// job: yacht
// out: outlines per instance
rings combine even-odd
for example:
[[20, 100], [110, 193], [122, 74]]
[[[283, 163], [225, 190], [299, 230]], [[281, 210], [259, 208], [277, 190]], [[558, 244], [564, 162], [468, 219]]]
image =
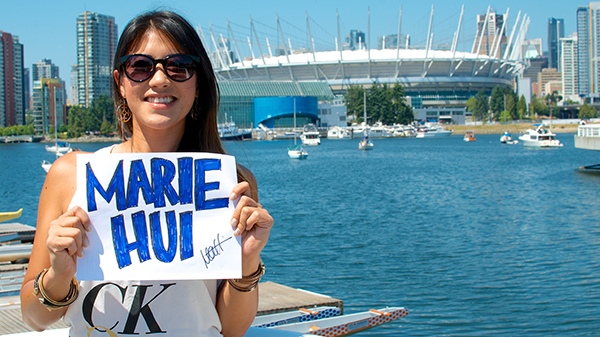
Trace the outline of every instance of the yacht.
[[560, 141], [555, 138], [556, 135], [550, 131], [544, 128], [544, 124], [535, 124], [532, 126], [537, 128], [535, 129], [527, 129], [524, 134], [519, 137], [525, 147], [535, 147], [539, 148], [544, 147], [563, 147], [563, 145]]
[[224, 141], [233, 140], [241, 140], [251, 138], [252, 134], [251, 131], [242, 131], [238, 129], [233, 121], [222, 123], [223, 124], [218, 124], [218, 130], [220, 139]]
[[327, 133], [327, 138], [330, 139], [338, 139], [351, 138], [350, 133], [347, 128], [343, 128], [339, 126], [334, 126], [330, 128], [329, 129]]
[[380, 122], [376, 122], [373, 126], [369, 128], [369, 136], [372, 138], [383, 138], [392, 137], [394, 136], [394, 132], [393, 128], [384, 125]]
[[517, 144], [518, 142], [518, 140], [513, 140], [512, 138], [512, 134], [509, 132], [507, 131], [506, 130], [500, 138], [500, 142], [503, 144]]
[[453, 133], [451, 132], [453, 131], [444, 129], [442, 126], [436, 123], [426, 123], [425, 125], [417, 130], [417, 133], [416, 138], [444, 137], [449, 136]]
[[315, 146], [320, 145], [320, 137], [319, 132], [315, 125], [311, 123], [308, 123], [304, 128], [302, 133], [301, 138], [303, 145], [310, 146]]

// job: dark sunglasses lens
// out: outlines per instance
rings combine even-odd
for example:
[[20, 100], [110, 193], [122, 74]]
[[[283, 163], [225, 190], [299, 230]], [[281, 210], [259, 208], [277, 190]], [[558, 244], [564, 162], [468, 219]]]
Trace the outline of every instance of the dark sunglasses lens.
[[140, 82], [146, 80], [151, 76], [153, 72], [154, 64], [153, 60], [145, 56], [139, 55], [135, 55], [128, 58], [125, 64], [125, 71], [127, 75], [131, 80]]
[[184, 55], [177, 55], [167, 59], [166, 66], [167, 73], [170, 78], [176, 81], [185, 81], [189, 79], [194, 75], [195, 71], [195, 64], [193, 60], [189, 57]]

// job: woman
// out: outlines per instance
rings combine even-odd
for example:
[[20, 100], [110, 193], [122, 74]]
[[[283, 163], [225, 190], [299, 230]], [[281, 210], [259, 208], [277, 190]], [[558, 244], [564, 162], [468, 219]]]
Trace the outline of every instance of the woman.
[[[274, 219], [259, 205], [255, 180], [252, 174], [242, 166], [238, 167], [238, 183], [232, 190], [230, 199], [240, 199], [231, 220], [235, 235], [242, 236], [242, 279], [219, 282], [215, 280], [173, 281], [120, 281], [102, 282], [90, 281], [76, 282], [77, 257], [82, 256], [89, 243], [86, 234], [90, 229], [90, 221], [84, 209], [69, 206], [76, 189], [76, 154], [67, 154], [56, 161], [47, 176], [40, 197], [36, 235], [29, 265], [21, 290], [21, 304], [24, 321], [35, 330], [43, 330], [62, 317], [71, 327], [70, 336], [119, 336], [157, 333], [163, 336], [242, 336], [254, 318], [258, 303], [257, 283], [264, 270], [260, 262], [260, 253], [267, 241]], [[217, 127], [218, 89], [209, 59], [195, 30], [180, 16], [171, 12], [160, 11], [146, 13], [134, 18], [125, 28], [118, 44], [114, 61], [114, 96], [122, 143], [99, 151], [115, 153], [194, 151], [225, 153], [219, 138]]]

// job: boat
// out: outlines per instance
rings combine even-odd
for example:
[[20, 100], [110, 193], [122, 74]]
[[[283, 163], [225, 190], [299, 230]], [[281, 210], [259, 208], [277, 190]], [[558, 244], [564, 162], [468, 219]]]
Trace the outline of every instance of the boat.
[[17, 210], [19, 211], [9, 212], [0, 212], [0, 222], [11, 220], [16, 218], [20, 217], [22, 213], [22, 209]]
[[47, 152], [60, 154], [64, 154], [69, 152], [73, 152], [71, 146], [67, 143], [55, 141], [55, 144], [51, 146], [46, 145], [45, 148]]
[[447, 130], [437, 123], [426, 123], [425, 125], [417, 130], [416, 138], [421, 138], [442, 137], [446, 137], [452, 134], [452, 130]]
[[[74, 151], [68, 143], [58, 141], [57, 130], [57, 116], [55, 110], [54, 123], [55, 143], [51, 146], [46, 145], [45, 147], [46, 151], [51, 153], [55, 153], [56, 157], [57, 158], [65, 154]], [[43, 160], [41, 165], [45, 172], [47, 173], [52, 165], [49, 161]]]
[[380, 122], [376, 122], [369, 130], [369, 136], [372, 138], [383, 138], [394, 137], [394, 129], [391, 127], [384, 125]]
[[307, 309], [303, 308], [278, 313], [256, 316], [251, 326], [263, 328], [267, 328], [285, 324], [312, 321], [335, 316], [341, 315], [341, 310], [339, 307], [331, 306], [324, 306]]
[[517, 144], [518, 142], [518, 140], [513, 140], [512, 138], [512, 134], [509, 132], [505, 131], [501, 137], [500, 138], [500, 142], [504, 144]]
[[297, 140], [296, 131], [295, 133], [296, 125], [296, 102], [294, 98], [294, 112], [293, 116], [294, 124], [294, 146], [292, 147], [288, 147], [288, 154], [289, 158], [294, 159], [306, 159], [308, 155], [308, 153], [300, 146], [296, 144]]
[[318, 130], [314, 124], [310, 123], [306, 125], [305, 126], [302, 133], [301, 138], [303, 145], [310, 146], [315, 146], [320, 145], [320, 135]]
[[363, 103], [364, 111], [364, 120], [365, 120], [364, 124], [363, 133], [364, 133], [363, 138], [359, 144], [358, 147], [359, 150], [372, 150], [374, 146], [372, 142], [369, 138], [368, 126], [367, 122], [366, 101], [366, 92], [364, 92], [364, 105]]
[[339, 126], [334, 126], [330, 128], [329, 129], [327, 133], [327, 138], [330, 139], [341, 139], [350, 138], [350, 133], [347, 128], [343, 128]]
[[555, 138], [556, 135], [550, 130], [545, 129], [543, 124], [534, 124], [535, 129], [527, 129], [524, 134], [519, 137], [525, 147], [545, 148], [548, 147], [563, 147], [563, 144], [559, 140]]
[[476, 140], [476, 139], [473, 132], [471, 131], [466, 131], [465, 135], [463, 139], [466, 142], [472, 142]]
[[287, 324], [275, 326], [269, 329], [283, 330], [322, 336], [346, 336], [360, 332], [371, 328], [400, 318], [408, 315], [408, 311], [404, 308], [400, 307], [393, 307], [375, 310], [377, 309], [372, 309], [368, 311], [354, 314], [344, 315], [321, 319], [320, 320]]
[[244, 131], [240, 130], [235, 124], [232, 119], [228, 122], [218, 124], [218, 130], [220, 139], [224, 141], [243, 140], [252, 138], [252, 130]]

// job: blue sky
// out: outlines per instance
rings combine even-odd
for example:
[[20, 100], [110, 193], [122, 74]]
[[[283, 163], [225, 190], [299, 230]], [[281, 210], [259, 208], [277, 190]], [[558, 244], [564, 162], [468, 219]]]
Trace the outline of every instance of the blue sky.
[[[293, 49], [307, 44], [306, 16], [308, 12], [311, 32], [318, 50], [334, 48], [337, 35], [336, 8], [339, 12], [342, 40], [350, 29], [361, 30], [367, 34], [369, 29], [367, 12], [370, 8], [370, 29], [371, 47], [376, 48], [376, 36], [397, 34], [400, 6], [402, 6], [402, 33], [411, 35], [411, 43], [416, 44], [426, 39], [432, 4], [434, 8], [434, 44], [450, 43], [458, 25], [461, 6], [465, 4], [465, 12], [458, 49], [470, 49], [475, 32], [475, 14], [485, 14], [489, 5], [499, 13], [505, 13], [509, 7], [509, 26], [512, 30], [518, 11], [531, 17], [527, 38], [542, 38], [546, 50], [547, 22], [550, 17], [563, 18], [565, 22], [565, 35], [569, 35], [576, 30], [576, 9], [580, 6], [586, 6], [588, 2], [557, 0], [538, 1], [508, 0], [487, 2], [474, 0], [457, 1], [415, 1], [405, 2], [382, 0], [378, 1], [334, 0], [275, 1], [271, 0], [254, 1], [224, 0], [203, 1], [197, 0], [146, 1], [112, 0], [89, 1], [69, 0], [24, 0], [12, 1], [4, 0], [0, 13], [0, 30], [17, 35], [25, 50], [25, 67], [31, 68], [31, 64], [47, 57], [60, 67], [61, 78], [69, 84], [70, 66], [76, 63], [76, 19], [79, 14], [88, 11], [114, 16], [120, 32], [130, 19], [141, 12], [161, 7], [174, 10], [183, 15], [196, 27], [201, 27], [210, 42], [210, 24], [217, 35], [228, 37], [227, 20], [231, 23], [237, 41], [246, 41], [246, 36], [251, 36], [249, 20], [252, 16], [262, 44], [266, 44], [265, 37], [269, 37], [271, 48], [277, 44], [276, 15], [279, 15], [285, 39], [291, 41]], [[240, 42], [238, 46], [243, 56], [250, 56], [249, 44]]]

